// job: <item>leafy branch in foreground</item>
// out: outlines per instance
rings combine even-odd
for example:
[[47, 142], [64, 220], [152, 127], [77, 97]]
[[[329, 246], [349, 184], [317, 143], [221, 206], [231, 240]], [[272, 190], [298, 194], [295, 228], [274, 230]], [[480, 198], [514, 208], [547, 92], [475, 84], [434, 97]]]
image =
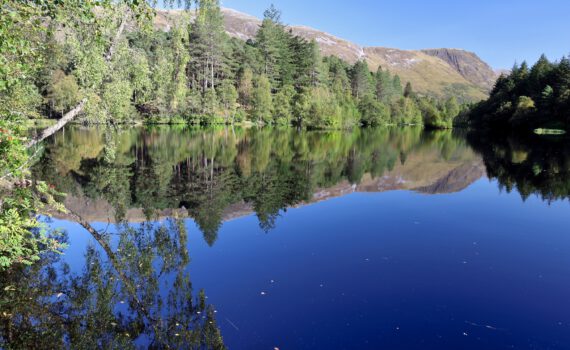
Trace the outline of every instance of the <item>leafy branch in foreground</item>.
[[[76, 28], [78, 38], [82, 36], [87, 47], [98, 46], [105, 52], [104, 60], [108, 65], [115, 55], [118, 39], [122, 37], [127, 17], [131, 15], [140, 21], [151, 19], [152, 11], [146, 2], [131, 0], [118, 1], [102, 0], [74, 1], [68, 0], [56, 1], [33, 0], [29, 1], [0, 0], [0, 192], [2, 196], [0, 200], [0, 269], [7, 269], [16, 264], [28, 265], [38, 260], [42, 251], [59, 251], [63, 248], [45, 230], [38, 222], [37, 216], [49, 207], [64, 210], [54, 199], [59, 194], [44, 182], [32, 182], [26, 179], [28, 174], [29, 158], [26, 148], [35, 145], [36, 141], [26, 142], [28, 131], [26, 126], [29, 118], [38, 118], [43, 98], [39, 85], [44, 80], [43, 75], [49, 71], [50, 63], [58, 49], [52, 40], [58, 35], [68, 36], [67, 25]], [[44, 139], [58, 130], [82, 111], [86, 101], [82, 101], [57, 124], [43, 133], [40, 139]], [[73, 84], [66, 83], [44, 91], [50, 91], [55, 100], [62, 101], [61, 95], [69, 96], [70, 88]], [[117, 30], [110, 34], [116, 25], [110, 13], [118, 8], [122, 9], [123, 15]], [[64, 82], [75, 82], [62, 71]], [[69, 107], [71, 99], [66, 97], [64, 106]], [[67, 57], [60, 46], [60, 57]], [[98, 12], [106, 15], [99, 18]]]

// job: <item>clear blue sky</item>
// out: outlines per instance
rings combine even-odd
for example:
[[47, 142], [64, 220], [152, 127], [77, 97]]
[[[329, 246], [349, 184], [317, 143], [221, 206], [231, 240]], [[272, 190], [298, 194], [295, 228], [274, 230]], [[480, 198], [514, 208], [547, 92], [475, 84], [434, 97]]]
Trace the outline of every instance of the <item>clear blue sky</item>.
[[311, 26], [365, 46], [382, 46], [406, 49], [435, 48], [443, 47], [462, 48], [475, 52], [495, 68], [510, 68], [514, 62], [524, 60], [535, 62], [543, 51], [550, 59], [558, 59], [570, 53], [570, 0], [364, 0], [342, 1], [336, 0], [222, 0], [222, 6], [231, 8], [260, 17], [265, 9], [272, 3], [282, 10], [284, 22], [291, 25], [300, 24]]

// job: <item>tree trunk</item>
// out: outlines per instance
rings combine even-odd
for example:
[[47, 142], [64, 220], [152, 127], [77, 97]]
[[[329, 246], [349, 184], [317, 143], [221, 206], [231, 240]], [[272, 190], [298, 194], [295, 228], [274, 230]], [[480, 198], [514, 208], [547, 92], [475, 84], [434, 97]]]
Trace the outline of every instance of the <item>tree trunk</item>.
[[72, 110], [67, 113], [54, 125], [44, 130], [39, 136], [34, 139], [29, 141], [26, 145], [26, 148], [30, 148], [43, 141], [61, 129], [69, 122], [75, 118], [83, 109], [86, 102], [88, 102], [84, 99]]

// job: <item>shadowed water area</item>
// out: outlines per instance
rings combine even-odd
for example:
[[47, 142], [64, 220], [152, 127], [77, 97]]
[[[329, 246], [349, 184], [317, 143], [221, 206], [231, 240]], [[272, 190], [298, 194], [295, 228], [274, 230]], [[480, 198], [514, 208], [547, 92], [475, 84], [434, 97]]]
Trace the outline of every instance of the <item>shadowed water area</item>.
[[52, 233], [68, 244], [63, 255], [49, 255], [33, 267], [0, 275], [0, 346], [7, 348], [72, 349], [113, 348], [324, 349], [570, 349], [570, 205], [570, 144], [565, 136], [495, 137], [481, 134], [392, 128], [331, 132], [307, 132], [290, 129], [240, 129], [128, 128], [124, 129], [71, 127], [49, 139], [32, 174], [45, 181], [67, 195], [61, 199], [71, 211], [43, 219]]

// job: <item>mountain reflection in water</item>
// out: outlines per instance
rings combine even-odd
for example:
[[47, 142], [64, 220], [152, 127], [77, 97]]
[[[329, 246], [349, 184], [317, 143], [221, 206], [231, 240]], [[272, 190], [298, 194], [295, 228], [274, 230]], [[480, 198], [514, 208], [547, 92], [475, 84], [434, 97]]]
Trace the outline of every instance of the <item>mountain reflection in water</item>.
[[43, 159], [34, 169], [36, 176], [56, 185], [58, 189], [68, 194], [65, 205], [90, 222], [124, 221], [137, 222], [173, 216], [191, 217], [197, 222], [210, 244], [215, 241], [217, 232], [224, 221], [255, 213], [262, 227], [269, 232], [278, 214], [289, 207], [308, 204], [355, 192], [380, 192], [392, 190], [411, 190], [426, 193], [446, 193], [460, 191], [484, 175], [483, 163], [461, 137], [454, 136], [451, 131], [425, 132], [418, 128], [356, 130], [352, 132], [300, 132], [293, 130], [263, 129], [259, 130], [225, 129], [202, 131], [177, 130], [166, 128], [113, 131], [92, 129], [71, 129], [60, 135], [48, 146]]

